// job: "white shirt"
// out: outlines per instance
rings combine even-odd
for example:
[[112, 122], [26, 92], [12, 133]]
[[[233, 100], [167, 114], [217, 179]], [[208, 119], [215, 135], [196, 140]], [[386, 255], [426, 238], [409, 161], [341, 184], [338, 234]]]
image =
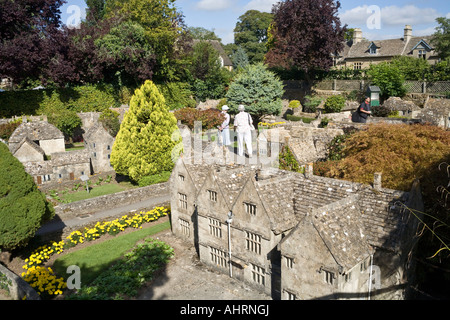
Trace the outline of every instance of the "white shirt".
[[240, 113], [235, 116], [234, 122], [234, 126], [238, 127], [237, 128], [237, 132], [239, 133], [242, 133], [248, 131], [250, 131], [251, 128], [250, 125], [251, 118], [249, 114], [244, 111], [241, 111]]

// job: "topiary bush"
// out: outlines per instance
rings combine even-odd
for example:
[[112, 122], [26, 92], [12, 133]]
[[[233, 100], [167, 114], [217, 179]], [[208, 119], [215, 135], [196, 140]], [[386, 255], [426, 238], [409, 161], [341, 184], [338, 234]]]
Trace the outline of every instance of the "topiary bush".
[[341, 112], [341, 111], [345, 105], [345, 101], [346, 101], [345, 97], [344, 97], [340, 95], [334, 95], [327, 98], [324, 105], [324, 112], [327, 113], [337, 113]]
[[178, 156], [174, 154], [177, 144], [172, 137], [179, 132], [177, 125], [177, 120], [174, 115], [170, 112], [163, 96], [153, 82], [148, 80], [140, 88], [136, 90], [134, 95], [131, 99], [129, 111], [125, 115], [113, 146], [110, 159], [112, 165], [116, 173], [130, 177], [134, 181], [139, 181], [142, 177], [155, 174], [164, 171], [172, 171], [176, 160], [172, 158]]
[[30, 175], [26, 173], [22, 164], [13, 156], [4, 143], [0, 143], [0, 217], [1, 221], [0, 226], [0, 249], [8, 251], [25, 246], [42, 224], [47, 221], [53, 218], [55, 212], [51, 204], [47, 202], [44, 194], [40, 192]]

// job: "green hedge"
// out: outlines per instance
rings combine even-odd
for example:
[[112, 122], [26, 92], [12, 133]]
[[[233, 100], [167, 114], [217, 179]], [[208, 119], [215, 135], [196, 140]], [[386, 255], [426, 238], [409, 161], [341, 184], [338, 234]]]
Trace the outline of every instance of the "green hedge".
[[48, 114], [52, 112], [64, 109], [68, 109], [77, 112], [99, 111], [100, 112], [110, 107], [114, 107], [119, 106], [116, 92], [112, 86], [102, 85], [87, 85], [70, 88], [34, 90], [18, 91], [7, 91], [0, 93], [0, 118], [9, 118], [15, 116]]
[[[50, 114], [63, 110], [71, 110], [77, 112], [102, 112], [111, 107], [118, 107], [123, 104], [129, 104], [129, 101], [134, 92], [134, 88], [124, 87], [119, 89], [115, 88], [111, 85], [87, 85], [69, 88], [34, 90], [6, 91], [0, 93], [0, 118], [10, 118], [14, 116]], [[195, 108], [196, 103], [192, 96], [192, 92], [188, 83], [178, 83], [156, 84], [164, 96], [169, 107], [172, 110], [188, 107]]]

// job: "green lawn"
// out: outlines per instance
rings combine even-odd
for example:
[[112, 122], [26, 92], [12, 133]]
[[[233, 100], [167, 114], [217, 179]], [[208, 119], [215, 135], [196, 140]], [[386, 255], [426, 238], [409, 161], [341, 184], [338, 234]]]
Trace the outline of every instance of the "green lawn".
[[153, 226], [123, 235], [118, 235], [112, 239], [92, 245], [83, 249], [66, 254], [55, 260], [53, 267], [54, 271], [60, 276], [66, 278], [71, 275], [66, 273], [67, 268], [72, 265], [76, 265], [80, 268], [82, 285], [87, 285], [105, 270], [109, 268], [116, 260], [120, 258], [128, 251], [132, 249], [139, 240], [143, 239], [159, 232], [170, 228], [170, 220]]
[[91, 186], [88, 194], [85, 183], [83, 184], [76, 193], [68, 193], [60, 195], [60, 198], [66, 202], [73, 202], [87, 199], [104, 195], [111, 194], [127, 190], [129, 189], [129, 187], [123, 186], [116, 184], [106, 184], [98, 186]]

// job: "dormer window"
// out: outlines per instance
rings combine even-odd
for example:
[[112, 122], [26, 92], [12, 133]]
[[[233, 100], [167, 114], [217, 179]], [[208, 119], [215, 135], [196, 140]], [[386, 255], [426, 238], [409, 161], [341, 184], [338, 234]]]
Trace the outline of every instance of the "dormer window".
[[369, 53], [372, 54], [377, 54], [377, 46], [373, 43], [372, 43], [369, 48]]

